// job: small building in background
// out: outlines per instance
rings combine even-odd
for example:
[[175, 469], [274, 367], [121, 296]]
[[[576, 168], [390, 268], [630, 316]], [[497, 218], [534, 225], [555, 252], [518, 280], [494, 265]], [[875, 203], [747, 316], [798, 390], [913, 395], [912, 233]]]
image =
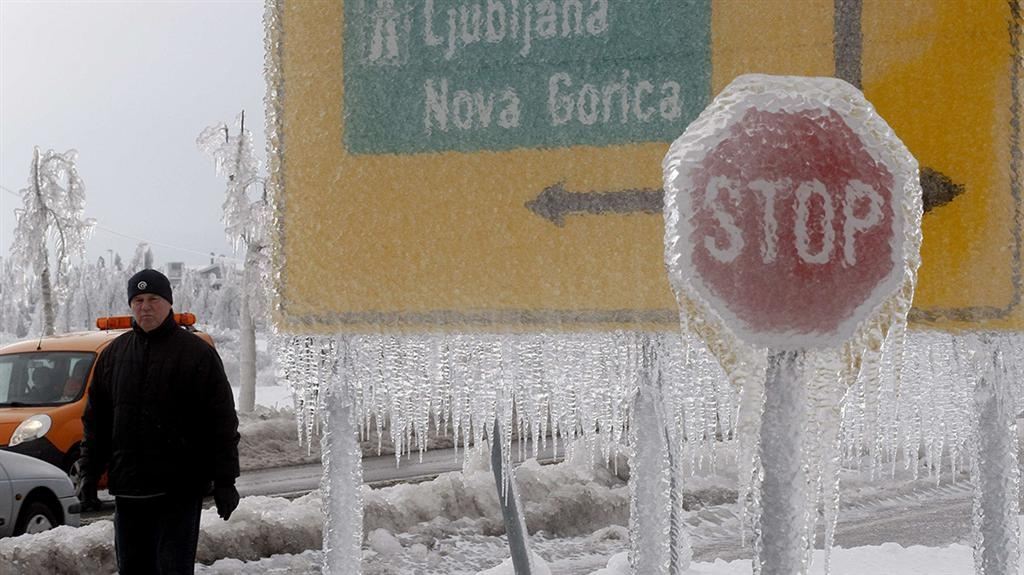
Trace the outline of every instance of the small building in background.
[[180, 288], [184, 276], [184, 262], [166, 262], [164, 272], [173, 288]]
[[197, 269], [196, 272], [200, 277], [206, 280], [213, 289], [220, 289], [225, 279], [228, 272], [227, 265], [222, 260], [218, 261], [211, 252], [210, 264]]

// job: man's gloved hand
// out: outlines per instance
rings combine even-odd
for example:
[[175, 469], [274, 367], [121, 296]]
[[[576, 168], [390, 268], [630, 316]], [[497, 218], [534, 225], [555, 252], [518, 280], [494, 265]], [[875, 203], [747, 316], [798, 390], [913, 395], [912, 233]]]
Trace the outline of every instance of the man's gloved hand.
[[80, 481], [76, 494], [80, 502], [82, 512], [94, 510], [100, 510], [102, 506], [97, 494], [97, 486], [95, 481], [84, 478]]
[[224, 521], [228, 520], [232, 513], [237, 508], [240, 498], [239, 493], [233, 484], [221, 484], [214, 487], [214, 499], [218, 514]]

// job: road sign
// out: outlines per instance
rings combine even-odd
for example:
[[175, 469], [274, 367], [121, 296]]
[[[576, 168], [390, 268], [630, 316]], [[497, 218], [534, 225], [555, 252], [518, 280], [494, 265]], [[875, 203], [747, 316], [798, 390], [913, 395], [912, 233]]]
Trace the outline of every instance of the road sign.
[[943, 325], [1022, 326], [1019, 207], [1021, 64], [1019, 2], [977, 2], [946, 0], [667, 1], [644, 2], [468, 0], [280, 1], [272, 4], [270, 67], [272, 174], [277, 203], [279, 319], [283, 328], [302, 330], [562, 329], [668, 327], [677, 321], [661, 251], [660, 164], [669, 142], [737, 75], [752, 72], [859, 79], [864, 92], [920, 161], [928, 208], [914, 318]]
[[906, 279], [905, 245], [913, 244], [920, 215], [920, 188], [915, 160], [860, 93], [847, 83], [836, 79], [745, 75], [730, 84], [672, 146], [665, 163], [666, 262], [675, 288], [706, 303], [740, 338], [752, 344], [778, 349], [836, 347], [847, 340], [882, 301], [894, 294]]
[[[275, 54], [281, 81], [279, 127], [282, 156], [278, 177], [285, 196], [281, 206], [281, 316], [295, 328], [362, 331], [411, 330], [579, 329], [670, 324], [678, 319], [659, 256], [660, 209], [615, 211], [585, 200], [592, 192], [660, 191], [660, 160], [666, 147], [705, 106], [710, 90], [710, 1], [653, 0], [649, 2], [465, 0], [353, 0], [342, 2], [287, 2], [280, 4], [281, 44]], [[527, 207], [547, 189], [566, 191], [552, 202], [551, 221]]]
[[931, 210], [923, 220], [922, 260], [911, 319], [946, 329], [1024, 329], [1024, 312], [1021, 303], [1021, 189], [1024, 166], [1021, 145], [1022, 101], [1024, 97], [1021, 3], [1017, 0], [997, 2], [899, 0], [863, 3], [862, 24], [863, 36], [862, 69], [863, 91], [920, 162], [924, 178], [940, 174], [950, 185], [949, 202]]

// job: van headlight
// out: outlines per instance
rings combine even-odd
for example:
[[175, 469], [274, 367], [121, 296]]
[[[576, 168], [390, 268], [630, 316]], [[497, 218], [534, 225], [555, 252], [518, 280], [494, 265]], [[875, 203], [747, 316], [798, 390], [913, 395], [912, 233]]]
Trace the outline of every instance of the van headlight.
[[13, 447], [26, 441], [44, 437], [51, 427], [52, 420], [48, 415], [42, 414], [37, 414], [31, 416], [23, 421], [15, 430], [10, 439], [9, 446]]

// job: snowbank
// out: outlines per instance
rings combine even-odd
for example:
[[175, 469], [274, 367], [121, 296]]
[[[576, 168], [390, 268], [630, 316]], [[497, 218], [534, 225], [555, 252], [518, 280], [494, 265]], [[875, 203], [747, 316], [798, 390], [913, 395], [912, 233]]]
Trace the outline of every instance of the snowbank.
[[[212, 508], [202, 512], [197, 559], [200, 563], [210, 563], [223, 558], [252, 561], [275, 554], [299, 554], [307, 550], [321, 548], [323, 519], [319, 494], [311, 494], [292, 502], [281, 498], [244, 497], [230, 520], [224, 523]], [[112, 521], [102, 520], [80, 528], [63, 526], [40, 534], [0, 539], [0, 565], [11, 565], [19, 575], [98, 574], [117, 572]]]
[[[449, 473], [424, 483], [363, 490], [365, 507], [362, 575], [444, 574], [449, 575], [512, 575], [492, 474], [484, 469], [472, 469], [466, 473]], [[563, 575], [628, 575], [628, 489], [623, 479], [605, 467], [580, 460], [543, 466], [530, 459], [517, 472], [538, 574], [548, 572]], [[293, 501], [264, 497], [245, 497], [229, 522], [222, 522], [211, 508], [202, 512], [198, 574], [320, 574], [323, 519], [320, 496], [312, 494]], [[79, 529], [64, 527], [40, 534], [0, 540], [0, 566], [12, 566], [11, 572], [28, 575], [113, 573], [115, 565], [112, 522], [101, 521]], [[938, 548], [889, 544], [832, 550], [833, 575], [884, 573], [888, 575], [960, 575], [973, 572], [973, 555], [969, 546], [956, 544]], [[722, 499], [699, 500], [688, 519], [697, 537], [716, 528], [712, 511], [732, 508], [727, 491]], [[748, 575], [752, 572], [750, 559], [694, 563], [687, 575]], [[811, 574], [823, 574], [823, 553], [816, 552]]]
[[[294, 410], [291, 390], [285, 386], [261, 386], [256, 388], [256, 409], [250, 413], [239, 413], [241, 440], [239, 446], [240, 462], [242, 470], [320, 463], [321, 459], [319, 442], [300, 444], [298, 426]], [[362, 431], [360, 443], [364, 456], [394, 455], [394, 443], [387, 425], [383, 425], [379, 434], [374, 420], [371, 425]], [[428, 449], [449, 448], [455, 443], [449, 433], [438, 433], [432, 425], [426, 443]], [[232, 387], [237, 405], [240, 390]]]
[[[610, 524], [627, 525], [629, 513], [629, 496], [627, 484], [604, 466], [570, 462], [566, 464], [543, 466], [531, 458], [518, 467], [516, 477], [527, 523], [531, 533], [541, 532], [550, 537], [576, 536], [589, 534]], [[390, 532], [444, 531], [443, 523], [461, 521], [460, 526], [450, 528], [453, 533], [461, 530], [471, 520], [479, 533], [500, 535], [504, 530], [494, 476], [489, 470], [475, 470], [467, 473], [446, 473], [426, 483], [400, 485], [380, 490], [364, 489], [364, 533], [386, 528]]]
[[323, 518], [319, 493], [312, 493], [294, 501], [278, 498], [256, 496], [243, 498], [238, 508], [227, 522], [221, 520], [213, 508], [204, 510], [201, 521], [201, 530], [197, 555], [197, 562], [208, 564], [222, 558], [233, 558], [245, 561], [252, 561], [275, 554], [295, 554], [311, 549], [319, 549], [322, 544]]
[[[116, 571], [116, 558], [114, 554], [114, 532], [112, 521], [102, 521], [83, 527], [77, 528], [62, 526], [39, 534], [0, 539], [0, 565], [5, 566], [4, 571], [23, 575], [94, 574], [112, 573]], [[12, 568], [7, 571], [8, 564]]]
[[239, 445], [240, 466], [243, 471], [257, 469], [317, 463], [321, 462], [319, 445], [300, 445], [294, 412], [289, 409], [274, 409], [257, 405], [257, 409], [251, 413], [239, 413], [239, 430], [241, 438]]

